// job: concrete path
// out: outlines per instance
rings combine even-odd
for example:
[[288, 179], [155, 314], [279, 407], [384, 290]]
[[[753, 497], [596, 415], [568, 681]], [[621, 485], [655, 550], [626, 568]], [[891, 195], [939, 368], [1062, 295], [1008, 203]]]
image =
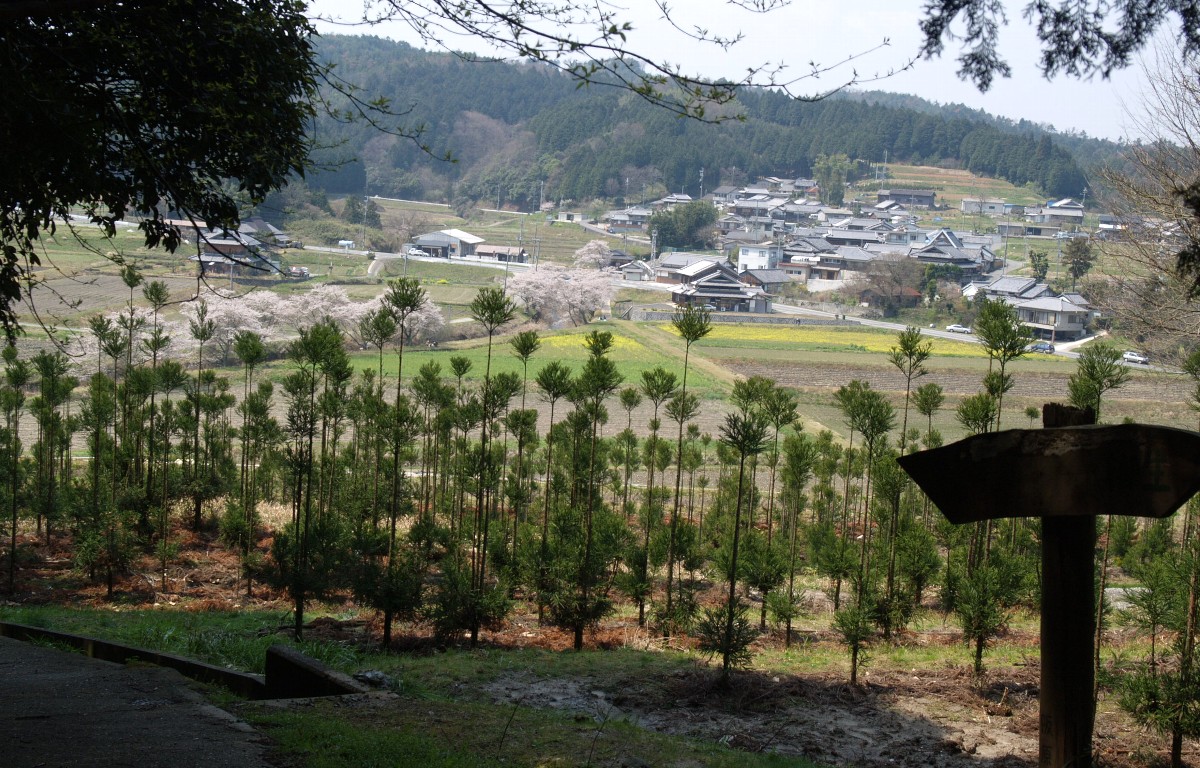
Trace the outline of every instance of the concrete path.
[[7, 768], [123, 767], [136, 768], [266, 768], [264, 739], [251, 728], [208, 702], [192, 688], [190, 681], [174, 671], [156, 667], [123, 666], [0, 637], [0, 764]]

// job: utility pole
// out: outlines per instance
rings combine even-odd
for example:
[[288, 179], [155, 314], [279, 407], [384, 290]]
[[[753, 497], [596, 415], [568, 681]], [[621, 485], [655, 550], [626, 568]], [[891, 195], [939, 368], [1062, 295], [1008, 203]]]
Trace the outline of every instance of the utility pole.
[[366, 229], [367, 213], [371, 204], [369, 193], [369, 183], [365, 176], [365, 170], [364, 173], [364, 190], [363, 211], [361, 231], [361, 235], [360, 239], [365, 248], [366, 240], [365, 233]]

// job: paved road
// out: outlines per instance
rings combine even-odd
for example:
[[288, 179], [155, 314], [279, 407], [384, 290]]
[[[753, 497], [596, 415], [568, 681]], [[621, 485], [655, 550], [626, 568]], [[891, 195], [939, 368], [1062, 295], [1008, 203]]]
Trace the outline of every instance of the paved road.
[[174, 671], [155, 667], [123, 666], [0, 637], [0, 764], [7, 768], [56, 768], [92, 766], [143, 768], [267, 768], [262, 737], [229, 714], [207, 703], [185, 678]]

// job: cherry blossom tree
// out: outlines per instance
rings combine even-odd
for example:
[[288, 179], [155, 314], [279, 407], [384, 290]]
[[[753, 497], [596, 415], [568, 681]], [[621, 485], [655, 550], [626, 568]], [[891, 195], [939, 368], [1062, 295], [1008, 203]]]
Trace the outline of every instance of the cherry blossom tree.
[[544, 265], [537, 270], [525, 272], [511, 276], [508, 283], [509, 294], [524, 305], [527, 312], [535, 321], [544, 322], [552, 326], [569, 320], [574, 325], [587, 324], [598, 311], [608, 307], [615, 289], [613, 283], [615, 272], [610, 269], [579, 269]]
[[[353, 303], [343, 287], [324, 284], [304, 293], [301, 301], [294, 297], [284, 300], [279, 323], [297, 332], [302, 327], [307, 327], [326, 317], [334, 318], [340, 327], [345, 327], [344, 322], [338, 322], [340, 316], [346, 312], [354, 312], [347, 307]], [[365, 307], [359, 317], [371, 308]]]
[[[258, 329], [258, 317], [247, 305], [242, 297], [218, 291], [219, 298], [206, 302], [207, 310], [207, 320], [213, 323], [214, 330], [210, 341], [220, 353], [221, 364], [229, 364], [234, 338], [239, 331]], [[200, 303], [185, 303], [180, 312], [189, 321], [196, 321]]]
[[440, 332], [445, 325], [445, 318], [440, 308], [426, 295], [422, 303], [417, 310], [408, 314], [404, 321], [403, 328], [406, 343], [410, 343], [434, 339]]
[[612, 249], [606, 241], [599, 239], [589, 241], [585, 246], [575, 251], [574, 267], [588, 269], [604, 268], [609, 265], [612, 254]]

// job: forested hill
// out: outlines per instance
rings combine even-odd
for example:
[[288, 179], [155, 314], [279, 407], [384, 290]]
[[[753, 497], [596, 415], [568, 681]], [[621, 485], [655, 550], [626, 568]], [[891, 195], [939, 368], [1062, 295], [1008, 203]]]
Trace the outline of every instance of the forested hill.
[[910, 109], [923, 113], [949, 118], [960, 118], [993, 126], [1006, 133], [1016, 133], [1035, 139], [1047, 134], [1051, 135], [1054, 143], [1070, 152], [1082, 167], [1086, 175], [1093, 176], [1092, 171], [1107, 165], [1120, 166], [1124, 161], [1125, 145], [1107, 139], [1092, 137], [1085, 132], [1074, 131], [1062, 132], [1053, 126], [1022, 119], [1017, 120], [992, 114], [960, 103], [938, 103], [910, 94], [900, 94], [881, 91], [844, 91], [834, 97], [895, 108]]
[[[677, 118], [620, 89], [596, 85], [585, 87], [542, 65], [467, 61], [448, 54], [423, 52], [405, 44], [370, 37], [330, 36], [320, 38], [320, 50], [342, 81], [357, 85], [363, 98], [386, 97], [408, 131], [421, 128], [420, 141], [379, 131], [362, 121], [342, 122], [326, 117], [318, 123], [317, 140], [332, 147], [320, 155], [337, 167], [316, 176], [313, 183], [332, 193], [356, 192], [423, 199], [489, 201], [531, 209], [539, 199], [584, 201], [599, 197], [638, 199], [644, 189], [660, 184], [668, 190], [699, 194], [702, 168], [704, 190], [751, 181], [759, 175], [811, 176], [816, 157], [841, 153], [855, 160], [933, 164], [951, 162], [983, 175], [998, 176], [1019, 185], [1031, 183], [1049, 197], [1078, 196], [1087, 183], [1079, 164], [1046, 132], [1013, 132], [988, 121], [844, 98], [804, 104], [765, 90], [744, 91], [739, 107], [747, 118], [713, 125]], [[457, 159], [451, 163], [437, 158], [448, 151]]]

